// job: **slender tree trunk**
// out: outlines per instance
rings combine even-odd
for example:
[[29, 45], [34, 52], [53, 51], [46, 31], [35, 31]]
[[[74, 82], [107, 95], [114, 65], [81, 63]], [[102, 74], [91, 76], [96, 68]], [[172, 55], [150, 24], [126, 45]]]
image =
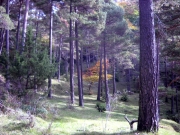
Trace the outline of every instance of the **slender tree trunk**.
[[[50, 0], [50, 20], [49, 35], [49, 52], [50, 62], [52, 65], [52, 34], [53, 20], [52, 4], [52, 0]], [[52, 87], [51, 76], [49, 76], [48, 81], [48, 97], [51, 98], [52, 96]]]
[[167, 73], [167, 56], [165, 56], [165, 62], [164, 60], [165, 65], [164, 69], [165, 67], [165, 87], [167, 88], [168, 87], [167, 76], [168, 78]]
[[[71, 103], [74, 104], [74, 77], [73, 79], [74, 75], [74, 64], [73, 49], [74, 51], [73, 47], [73, 43], [74, 43], [72, 39], [73, 36], [72, 31], [72, 21], [70, 18], [70, 24], [69, 22], [70, 26], [69, 29], [70, 33], [69, 38], [70, 36], [70, 91], [71, 99]], [[70, 0], [70, 15], [72, 12], [72, 0]]]
[[[78, 34], [78, 24], [76, 20], [75, 25], [75, 29], [76, 43], [76, 59], [77, 73], [78, 85], [79, 99], [79, 106], [84, 106], [83, 99], [82, 86], [81, 83], [82, 85], [81, 80], [81, 75], [79, 63], [79, 48], [78, 37], [79, 39]], [[76, 12], [76, 9], [75, 10]]]
[[102, 44], [101, 42], [100, 49], [100, 61], [99, 74], [98, 86], [97, 99], [99, 102], [100, 100], [101, 95], [102, 91], [101, 93], [102, 87], [102, 57], [103, 49]]
[[179, 111], [178, 104], [178, 89], [176, 85], [176, 113], [180, 112]]
[[[101, 92], [101, 97], [102, 97], [105, 90], [104, 86], [105, 88], [103, 78], [101, 81], [101, 90], [100, 88]], [[102, 72], [102, 74], [103, 74], [103, 73]]]
[[[174, 114], [175, 112], [174, 104], [174, 100], [175, 96], [173, 94], [171, 97], [171, 113]], [[171, 89], [173, 92], [175, 87], [176, 89], [176, 84], [174, 81], [171, 85]], [[176, 76], [173, 72], [172, 70], [172, 76], [171, 77], [173, 81], [176, 77]], [[175, 64], [173, 60], [172, 65], [172, 69], [174, 69]]]
[[[157, 45], [156, 46], [157, 46], [157, 87], [158, 87], [160, 81], [160, 73], [159, 72], [160, 72], [160, 69], [159, 69], [159, 63], [161, 63], [159, 62], [159, 50], [160, 50], [160, 35], [159, 32], [156, 33], [156, 43]], [[160, 110], [158, 109], [158, 115], [160, 113]], [[158, 104], [158, 108], [159, 108], [160, 105]], [[159, 119], [160, 119], [160, 116], [159, 116]], [[158, 102], [160, 102], [158, 101]], [[158, 89], [158, 88], [157, 88]]]
[[113, 94], [114, 96], [116, 92], [117, 94], [116, 85], [115, 76], [116, 70], [115, 63], [115, 59], [113, 57]]
[[86, 60], [87, 68], [89, 68], [89, 55], [88, 48], [86, 48]]
[[19, 9], [18, 13], [19, 11], [18, 16], [18, 23], [17, 27], [16, 40], [16, 50], [19, 50], [19, 39], [20, 27], [20, 23], [21, 13], [22, 3], [24, 2], [20, 1], [19, 2]]
[[109, 99], [110, 101], [109, 96], [109, 89], [108, 85], [107, 70], [107, 66], [106, 59], [107, 61], [106, 50], [106, 40], [105, 42], [106, 37], [106, 33], [104, 31], [104, 51], [103, 49], [104, 53], [104, 79], [105, 87], [106, 101], [106, 110], [109, 111], [110, 109], [110, 102]]
[[67, 81], [69, 81], [68, 72], [69, 66], [68, 59], [65, 59], [65, 69], [66, 77]]
[[37, 45], [37, 41], [39, 28], [39, 10], [37, 10], [36, 17], [36, 25], [35, 23], [36, 27], [36, 34], [35, 45]]
[[158, 72], [157, 59], [158, 55], [157, 54], [157, 49], [155, 39], [154, 21], [153, 6], [153, 0], [149, 0], [143, 1], [145, 0], [139, 0], [140, 18], [140, 83], [139, 104], [139, 109], [138, 126], [138, 130], [140, 131], [144, 131], [148, 132], [152, 131], [153, 132], [157, 132], [158, 130], [159, 123], [158, 104], [158, 90], [157, 85], [158, 79], [158, 75], [157, 70]]
[[171, 96], [171, 113], [174, 114], [174, 96]]
[[[176, 96], [174, 96], [175, 100], [175, 108], [177, 114], [179, 112], [178, 107], [178, 89], [177, 82], [175, 82]], [[176, 63], [174, 64], [175, 68], [177, 68], [176, 65]], [[176, 77], [176, 75], [174, 75], [174, 80]]]
[[[10, 48], [9, 43], [9, 30], [6, 30], [6, 50], [7, 60], [6, 71], [7, 69], [6, 74], [6, 89], [9, 90], [9, 82], [10, 84], [9, 75], [9, 46]], [[9, 0], [7, 0], [6, 3], [6, 14], [10, 15], [9, 14]]]
[[130, 86], [130, 69], [127, 69], [125, 70], [126, 74], [126, 81], [127, 91], [130, 92], [131, 91]]
[[[30, 75], [29, 71], [30, 73], [29, 69], [26, 76], [26, 83], [25, 87], [26, 85], [25, 89], [29, 89], [29, 81]], [[22, 91], [21, 90], [21, 92], [22, 92]]]
[[60, 36], [60, 41], [58, 55], [58, 78], [57, 76], [58, 81], [60, 81], [61, 71], [61, 51], [63, 50], [61, 50], [63, 42], [63, 38], [61, 34]]
[[3, 29], [0, 29], [1, 33], [0, 31], [0, 55], [1, 55], [3, 47], [3, 45], [5, 38], [5, 29], [1, 28]]
[[26, 4], [24, 16], [23, 25], [22, 38], [22, 46], [21, 53], [25, 45], [26, 34], [27, 30], [27, 23], [29, 8], [29, 1], [31, 0], [26, 0]]
[[[36, 36], [35, 40], [35, 44], [34, 53], [38, 52], [37, 51], [37, 40], [38, 36], [39, 22], [39, 12], [37, 9], [36, 15], [36, 19], [37, 19], [35, 24], [36, 26], [36, 31], [35, 38]], [[34, 94], [38, 93], [37, 92], [38, 87], [37, 84], [36, 73], [34, 73]]]
[[[82, 93], [84, 93], [83, 90], [83, 52], [82, 54], [83, 47], [81, 47], [80, 59], [81, 63], [80, 61], [81, 68], [80, 66], [81, 72], [81, 83]], [[84, 101], [83, 100], [83, 102], [84, 102]]]

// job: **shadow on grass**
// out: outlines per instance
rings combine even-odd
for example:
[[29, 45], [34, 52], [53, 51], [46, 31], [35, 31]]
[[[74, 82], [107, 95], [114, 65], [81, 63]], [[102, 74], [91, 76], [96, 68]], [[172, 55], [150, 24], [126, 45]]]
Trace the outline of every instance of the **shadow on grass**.
[[174, 122], [164, 121], [163, 122], [163, 123], [171, 126], [176, 132], [180, 132], [180, 124], [177, 123], [173, 121]]
[[133, 135], [137, 132], [135, 131], [131, 132], [126, 132], [112, 133], [108, 133], [110, 134], [106, 133], [93, 132], [85, 133], [87, 132], [80, 133], [76, 133], [71, 135]]
[[5, 126], [3, 126], [4, 129], [10, 131], [18, 130], [27, 129], [28, 128], [28, 124], [24, 123], [11, 123]]

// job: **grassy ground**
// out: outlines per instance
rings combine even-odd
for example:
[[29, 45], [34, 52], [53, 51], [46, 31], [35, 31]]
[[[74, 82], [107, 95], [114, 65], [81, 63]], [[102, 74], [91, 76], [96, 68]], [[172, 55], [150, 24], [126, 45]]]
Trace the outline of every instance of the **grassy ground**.
[[[148, 133], [140, 133], [136, 131], [136, 124], [134, 124], [134, 131], [130, 131], [128, 122], [123, 118], [126, 113], [129, 119], [137, 119], [138, 113], [138, 94], [129, 95], [129, 101], [127, 102], [118, 101], [112, 103], [115, 104], [111, 107], [114, 109], [110, 112], [99, 113], [95, 107], [97, 102], [96, 99], [95, 85], [91, 88], [95, 90], [93, 95], [84, 95], [84, 107], [78, 107], [78, 100], [77, 93], [75, 99], [76, 101], [74, 106], [69, 106], [69, 97], [66, 92], [69, 88], [69, 84], [63, 81], [59, 84], [55, 79], [53, 82], [53, 98], [49, 99], [43, 98], [38, 100], [34, 97], [34, 101], [37, 100], [39, 105], [45, 109], [42, 112], [35, 116], [33, 116], [33, 120], [35, 123], [34, 127], [30, 127], [29, 124], [28, 114], [20, 110], [12, 111], [5, 115], [3, 114], [0, 115], [0, 135], [138, 135], [136, 134], [142, 135], [146, 135]], [[170, 120], [165, 119], [165, 114], [162, 110], [161, 115], [160, 128], [158, 133], [156, 133], [158, 135], [180, 135], [180, 125]], [[170, 104], [162, 104], [161, 109], [166, 107]], [[150, 133], [147, 135], [154, 135], [155, 133]], [[89, 93], [86, 90], [86, 85], [85, 88], [85, 93]]]

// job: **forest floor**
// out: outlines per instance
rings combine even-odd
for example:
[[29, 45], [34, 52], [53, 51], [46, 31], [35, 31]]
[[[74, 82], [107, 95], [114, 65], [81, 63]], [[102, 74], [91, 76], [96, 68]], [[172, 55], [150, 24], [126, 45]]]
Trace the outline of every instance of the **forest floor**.
[[[95, 86], [92, 87], [93, 93], [92, 91], [90, 96], [85, 85], [84, 92], [84, 107], [78, 107], [78, 97], [75, 91], [75, 103], [72, 107], [69, 103], [69, 95], [67, 92], [69, 89], [69, 84], [65, 81], [58, 82], [57, 80], [53, 80], [53, 96], [51, 99], [47, 99], [40, 91], [37, 95], [30, 99], [29, 104], [20, 104], [20, 106], [13, 109], [12, 105], [9, 105], [10, 109], [6, 114], [0, 113], [0, 135], [147, 135], [146, 133], [140, 133], [136, 131], [136, 122], [134, 125], [134, 131], [130, 131], [130, 127], [128, 123], [124, 118], [125, 113], [130, 120], [137, 119], [138, 115], [138, 94], [128, 95], [128, 102], [123, 102], [119, 100], [122, 96], [118, 96], [116, 101], [112, 97], [112, 105], [111, 107], [112, 111], [99, 112], [96, 107], [95, 107], [97, 103], [96, 98], [96, 91], [97, 87]], [[165, 119], [167, 114], [165, 112], [170, 105], [170, 103], [165, 103], [162, 101], [160, 112], [161, 116], [160, 124], [158, 133], [149, 133], [148, 135], [176, 135], [180, 135], [180, 125], [173, 121]], [[34, 116], [30, 113], [27, 112], [34, 112]], [[74, 90], [77, 90], [76, 86]]]

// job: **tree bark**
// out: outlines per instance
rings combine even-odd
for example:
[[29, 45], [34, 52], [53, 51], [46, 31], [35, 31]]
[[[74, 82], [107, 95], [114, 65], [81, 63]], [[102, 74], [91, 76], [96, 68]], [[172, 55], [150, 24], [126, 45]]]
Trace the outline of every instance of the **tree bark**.
[[89, 57], [89, 52], [87, 47], [86, 50], [86, 60], [87, 68], [89, 68], [89, 62], [90, 64]]
[[180, 112], [179, 111], [178, 102], [178, 89], [176, 85], [176, 113]]
[[127, 69], [125, 70], [126, 74], [126, 81], [127, 91], [130, 92], [131, 91], [130, 86], [130, 69]]
[[[81, 47], [80, 60], [80, 64], [81, 68], [80, 66], [81, 78], [81, 83], [82, 93], [84, 93], [83, 90], [83, 52], [82, 54], [83, 47]], [[83, 102], [84, 102], [84, 101], [83, 100]]]
[[100, 100], [101, 93], [102, 87], [102, 58], [103, 48], [101, 43], [100, 48], [100, 61], [99, 74], [98, 86], [97, 99], [99, 102]]
[[[75, 41], [76, 45], [76, 60], [77, 72], [78, 86], [79, 100], [79, 106], [84, 106], [83, 99], [82, 86], [81, 79], [81, 75], [79, 63], [79, 48], [78, 37], [79, 39], [78, 34], [78, 23], [76, 20], [75, 25], [75, 29], [76, 43]], [[76, 13], [76, 8], [75, 11]]]
[[145, 0], [139, 0], [140, 18], [140, 83], [139, 104], [139, 109], [138, 126], [138, 130], [140, 131], [144, 131], [148, 132], [152, 131], [153, 132], [157, 132], [158, 130], [159, 123], [158, 104], [158, 94], [157, 81], [158, 75], [157, 56], [158, 58], [157, 52], [157, 48], [155, 40], [154, 19], [153, 8], [152, 10], [153, 4], [153, 0], [149, 0], [143, 1]]
[[60, 81], [61, 71], [61, 50], [62, 52], [61, 48], [62, 50], [63, 38], [61, 34], [60, 36], [60, 41], [58, 55], [58, 78], [57, 76], [58, 81]]
[[168, 78], [167, 73], [167, 56], [165, 56], [165, 62], [164, 60], [165, 66], [165, 87], [167, 88], [168, 87], [167, 76]]
[[106, 101], [106, 110], [109, 111], [110, 109], [110, 102], [109, 99], [110, 101], [109, 96], [109, 89], [108, 85], [107, 70], [107, 66], [106, 59], [107, 61], [106, 48], [106, 40], [105, 42], [106, 37], [106, 33], [104, 31], [104, 51], [103, 49], [104, 53], [104, 79], [105, 87]]
[[37, 45], [37, 41], [39, 28], [39, 10], [37, 10], [36, 15], [36, 24], [35, 22], [36, 28], [36, 34], [35, 45]]
[[[9, 43], [9, 30], [6, 30], [6, 50], [7, 60], [6, 71], [7, 69], [6, 74], [6, 86], [7, 92], [9, 90], [10, 86], [9, 73], [9, 46], [10, 48]], [[9, 14], [9, 0], [7, 0], [6, 3], [6, 14], [10, 15]]]
[[[71, 104], [74, 104], [74, 77], [73, 79], [74, 75], [74, 61], [73, 50], [74, 52], [73, 45], [73, 41], [72, 36], [73, 38], [72, 29], [72, 21], [70, 17], [70, 21], [69, 26], [70, 24], [69, 30], [70, 44], [70, 90], [71, 100]], [[70, 0], [70, 15], [72, 12], [72, 0]]]
[[20, 49], [19, 48], [19, 37], [20, 29], [20, 25], [21, 11], [22, 3], [24, 2], [20, 1], [19, 2], [19, 9], [18, 13], [19, 11], [18, 16], [18, 23], [17, 27], [16, 40], [16, 50]]
[[26, 4], [24, 16], [23, 25], [22, 38], [22, 48], [21, 52], [22, 52], [25, 45], [26, 34], [27, 30], [27, 23], [29, 8], [29, 1], [31, 0], [26, 0]]
[[117, 91], [116, 89], [116, 85], [115, 76], [116, 68], [115, 63], [115, 59], [113, 57], [113, 97]]
[[1, 55], [3, 47], [3, 45], [5, 38], [5, 29], [1, 28], [0, 31], [0, 55]]
[[69, 67], [68, 59], [65, 59], [65, 72], [67, 81], [69, 81], [68, 74], [69, 69], [68, 71]]
[[174, 114], [174, 96], [171, 96], [171, 113]]
[[[50, 20], [49, 35], [49, 52], [50, 62], [52, 65], [52, 34], [53, 20], [52, 4], [52, 0], [50, 0]], [[51, 76], [49, 76], [48, 81], [48, 97], [51, 98], [52, 96], [52, 87]]]

